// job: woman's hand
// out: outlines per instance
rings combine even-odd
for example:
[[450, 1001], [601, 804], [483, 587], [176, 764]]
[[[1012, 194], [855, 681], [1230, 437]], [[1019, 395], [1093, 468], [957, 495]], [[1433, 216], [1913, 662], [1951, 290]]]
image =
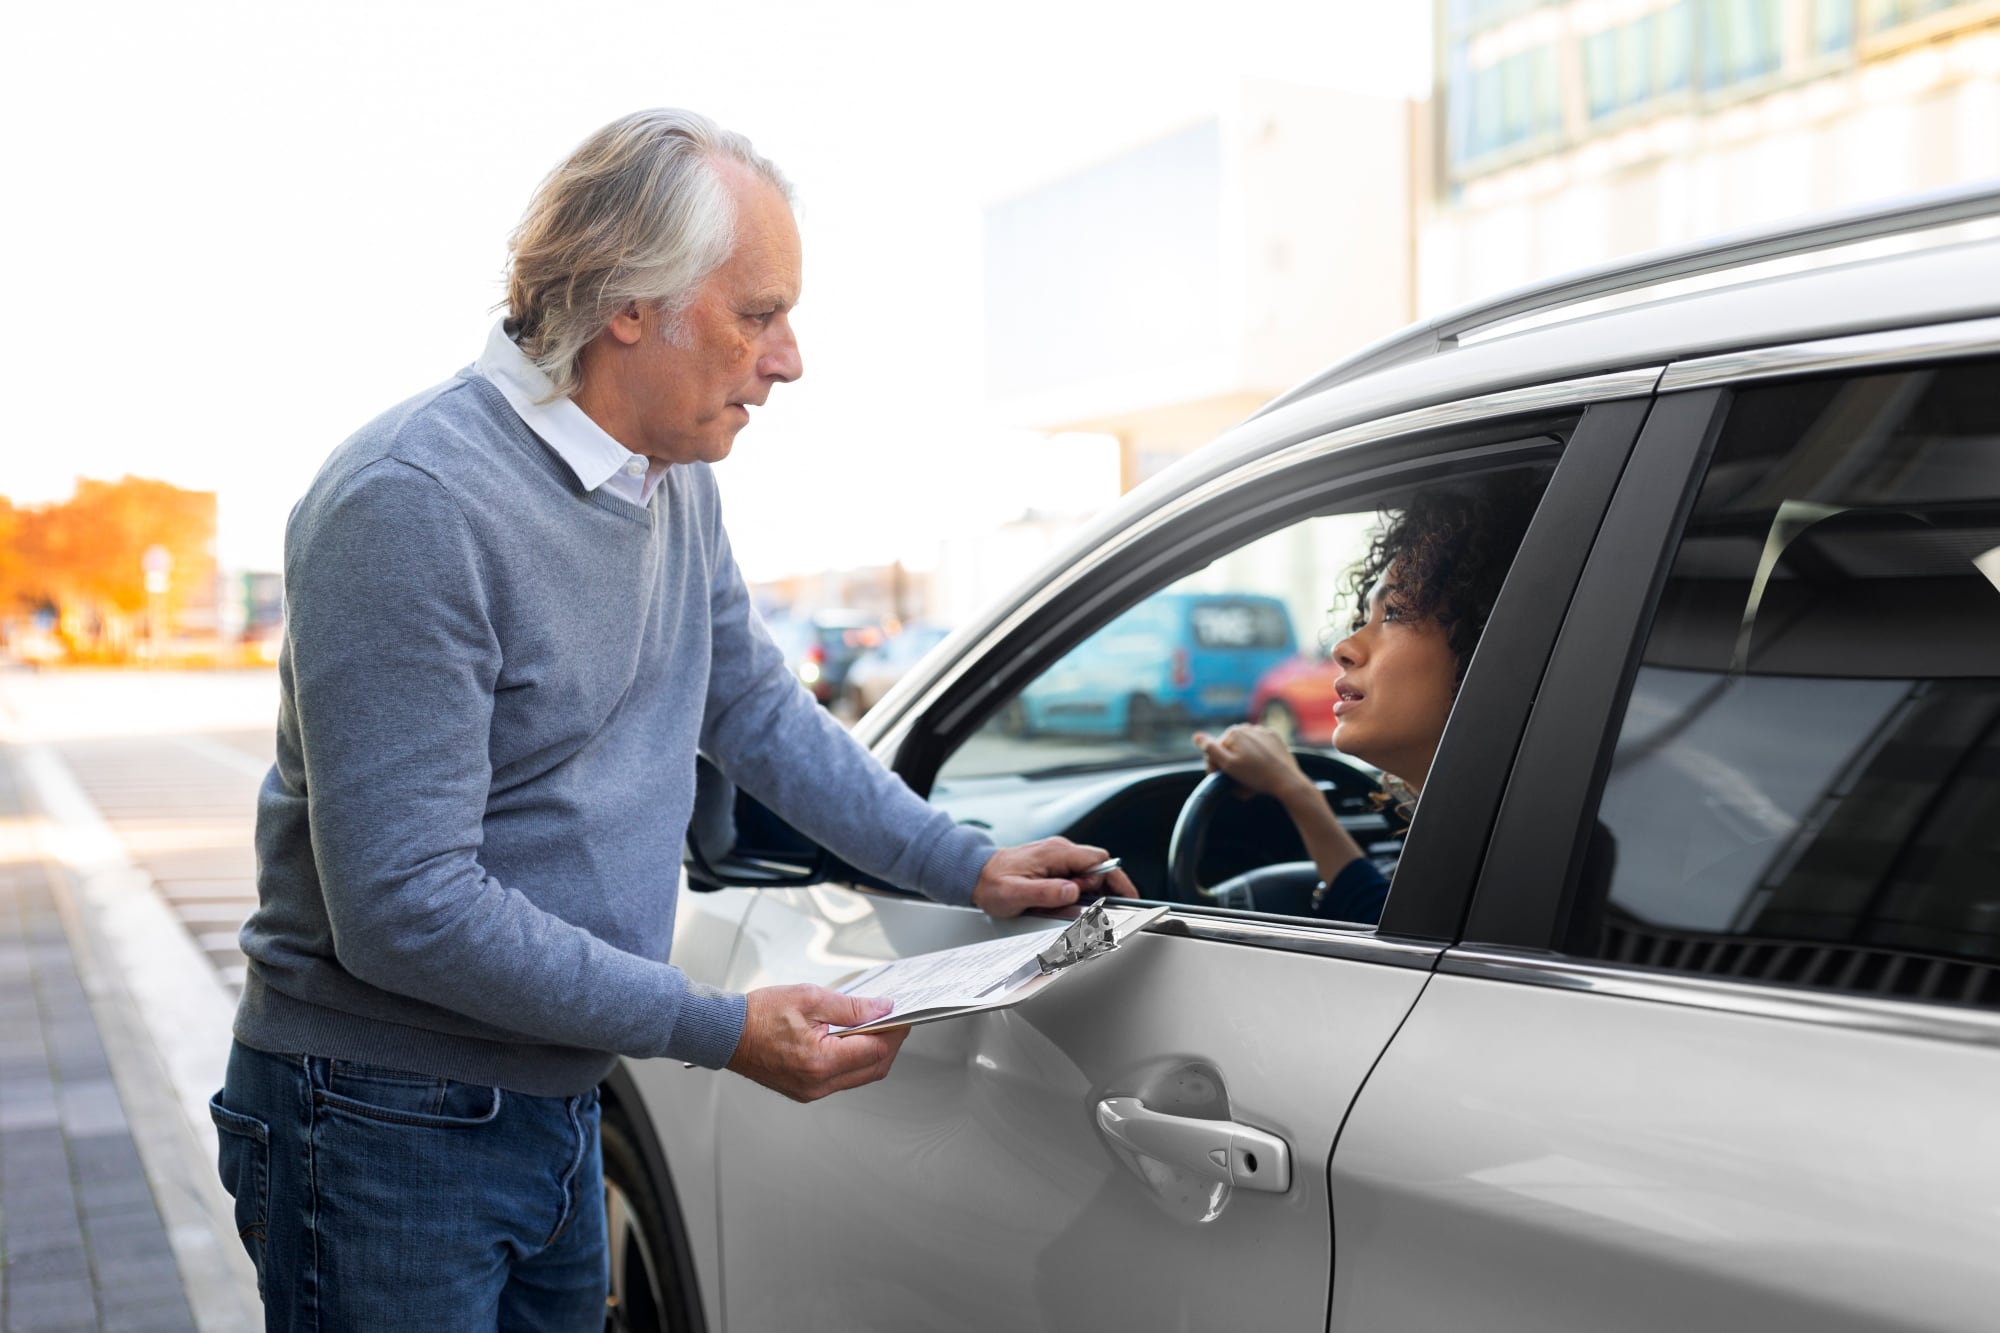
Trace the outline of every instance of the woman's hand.
[[1303, 772], [1285, 741], [1268, 728], [1240, 723], [1229, 728], [1219, 739], [1197, 732], [1193, 742], [1204, 754], [1209, 770], [1225, 772], [1250, 792], [1273, 796], [1281, 802], [1298, 831], [1323, 880], [1332, 881], [1344, 867], [1363, 854], [1361, 848], [1339, 822], [1325, 796]]
[[1268, 727], [1239, 723], [1228, 728], [1219, 738], [1197, 731], [1192, 742], [1203, 752], [1209, 771], [1226, 773], [1249, 791], [1284, 799], [1309, 792], [1318, 800], [1317, 791], [1300, 768], [1285, 741]]

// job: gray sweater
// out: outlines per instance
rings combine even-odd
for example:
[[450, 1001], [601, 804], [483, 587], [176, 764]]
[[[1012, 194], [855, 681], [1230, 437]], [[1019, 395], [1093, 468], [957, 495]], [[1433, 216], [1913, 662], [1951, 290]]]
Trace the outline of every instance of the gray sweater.
[[706, 464], [674, 465], [646, 508], [583, 487], [485, 379], [469, 370], [374, 420], [333, 453], [289, 519], [286, 542], [287, 639], [281, 659], [277, 759], [260, 792], [256, 835], [260, 904], [241, 932], [249, 970], [234, 1032], [249, 1047], [374, 1063], [539, 1095], [574, 1095], [600, 1080], [617, 1054], [725, 1064], [742, 1032], [745, 998], [691, 982], [668, 962], [682, 846], [694, 799], [697, 748], [800, 830], [858, 868], [950, 903], [966, 903], [992, 845], [917, 798], [818, 707], [791, 675], [751, 607], [724, 533], [714, 479]]

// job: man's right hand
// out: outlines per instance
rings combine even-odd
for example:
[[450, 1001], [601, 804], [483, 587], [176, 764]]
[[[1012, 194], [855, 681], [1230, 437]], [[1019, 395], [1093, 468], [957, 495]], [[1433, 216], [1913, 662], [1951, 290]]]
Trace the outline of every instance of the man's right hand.
[[806, 1102], [882, 1079], [910, 1030], [904, 1027], [848, 1036], [830, 1035], [828, 1025], [851, 1026], [871, 1021], [891, 1011], [890, 1001], [843, 995], [815, 985], [799, 984], [749, 991], [745, 1027], [726, 1068], [797, 1101]]

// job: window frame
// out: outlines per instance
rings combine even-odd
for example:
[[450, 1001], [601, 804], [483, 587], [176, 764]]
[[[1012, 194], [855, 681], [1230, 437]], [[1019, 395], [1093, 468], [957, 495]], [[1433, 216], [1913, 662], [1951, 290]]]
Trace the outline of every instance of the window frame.
[[[947, 756], [1011, 697], [1064, 654], [1143, 598], [1211, 559], [1353, 497], [1534, 455], [1552, 446], [1536, 440], [1555, 424], [1575, 421], [1460, 695], [1488, 719], [1485, 725], [1448, 730], [1428, 788], [1455, 811], [1450, 825], [1413, 840], [1374, 938], [1425, 967], [1435, 950], [1458, 936], [1494, 809], [1569, 596], [1652, 401], [1658, 367], [1439, 405], [1318, 437], [1242, 467], [1132, 524], [1136, 540], [1109, 542], [1025, 601], [1023, 608], [962, 653], [885, 734], [894, 770], [925, 797]], [[1322, 932], [1353, 938], [1356, 928], [1231, 910], [1176, 906], [1169, 929], [1279, 947], [1323, 951], [1300, 941]]]

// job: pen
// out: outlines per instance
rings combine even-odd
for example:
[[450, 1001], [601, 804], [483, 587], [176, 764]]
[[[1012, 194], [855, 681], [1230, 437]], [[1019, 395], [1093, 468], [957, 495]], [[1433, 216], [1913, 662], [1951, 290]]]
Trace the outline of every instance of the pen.
[[1112, 857], [1081, 872], [1072, 878], [1084, 879], [1106, 874], [1122, 866], [1122, 858]]

